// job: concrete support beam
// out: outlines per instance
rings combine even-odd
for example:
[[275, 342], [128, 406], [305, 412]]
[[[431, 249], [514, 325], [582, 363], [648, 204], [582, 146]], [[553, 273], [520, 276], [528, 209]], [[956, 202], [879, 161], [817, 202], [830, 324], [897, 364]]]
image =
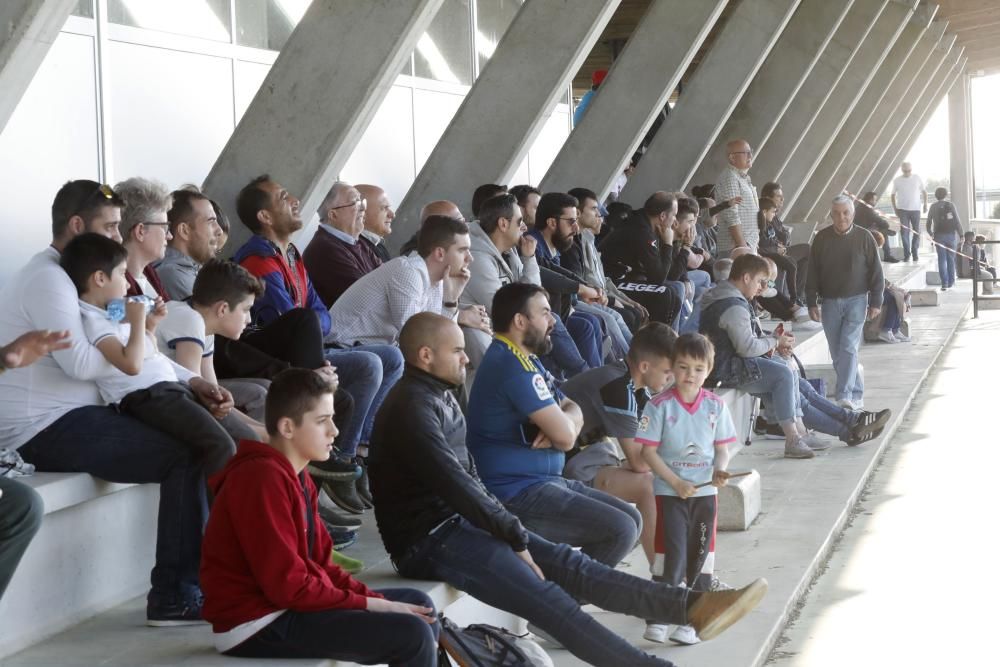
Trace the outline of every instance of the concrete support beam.
[[963, 58], [964, 48], [954, 49], [945, 65], [941, 68], [928, 88], [924, 98], [918, 108], [919, 113], [913, 114], [906, 124], [907, 130], [902, 138], [897, 137], [897, 140], [878, 167], [873, 178], [877, 191], [882, 191], [887, 187], [901, 162], [912, 148], [937, 108], [958, 77], [963, 73], [967, 59]]
[[872, 142], [870, 150], [859, 163], [854, 174], [848, 182], [848, 188], [856, 194], [872, 189], [869, 182], [873, 172], [898, 133], [904, 125], [904, 121], [924, 94], [927, 87], [947, 58], [955, 42], [955, 36], [945, 35], [933, 50], [927, 61], [901, 97], [897, 108], [885, 124], [882, 130]]
[[[826, 102], [821, 108], [809, 130], [797, 147], [778, 177], [782, 184], [785, 197], [786, 211], [794, 210], [799, 197], [809, 179], [877, 72], [912, 16], [918, 0], [891, 0], [872, 28], [867, 38], [857, 51]], [[791, 222], [798, 221], [792, 217]]]
[[767, 181], [775, 180], [812, 124], [814, 119], [825, 103], [850, 62], [854, 53], [865, 41], [871, 29], [887, 5], [889, 0], [855, 0], [851, 10], [845, 17], [779, 123], [763, 147], [753, 147], [757, 152], [754, 158], [752, 171], [755, 181], [761, 184]]
[[843, 183], [831, 184], [832, 177], [844, 160], [867, 121], [883, 101], [891, 84], [900, 75], [903, 66], [918, 45], [933, 16], [923, 8], [913, 14], [866, 86], [859, 93], [853, 108], [815, 166], [812, 174], [806, 181], [799, 194], [786, 209], [784, 219], [789, 222], [807, 221], [817, 206], [825, 206], [835, 192], [843, 188]]
[[283, 49], [205, 181], [203, 189], [219, 203], [234, 222], [229, 247], [239, 247], [251, 234], [242, 224], [236, 224], [235, 199], [240, 189], [256, 176], [267, 171], [301, 201], [301, 209], [307, 218], [314, 212], [350, 156], [405, 63], [444, 0], [313, 0]]
[[[628, 162], [657, 115], [662, 109], [729, 0], [706, 0], [692, 5], [688, 0], [653, 0], [609, 72], [580, 122], [569, 136], [539, 186], [542, 191], [564, 191], [579, 186], [590, 187], [603, 198]], [[827, 0], [807, 0], [821, 3]]]
[[78, 0], [5, 0], [0, 6], [0, 92], [0, 132], [4, 128]]
[[568, 81], [577, 71], [611, 18], [620, 0], [576, 0], [572, 1], [527, 0], [518, 13], [397, 209], [391, 241], [394, 250], [404, 243], [419, 226], [419, 210], [429, 200], [450, 199], [465, 210], [475, 188], [482, 183], [507, 183], [524, 158], [558, 100], [565, 94]]
[[[937, 46], [941, 44], [946, 26], [946, 22], [935, 22], [928, 28], [918, 42], [916, 47], [886, 91], [882, 101], [874, 110], [855, 139], [852, 147], [847, 153], [842, 163], [831, 180], [831, 185], [840, 188], [850, 187], [854, 175], [864, 158], [878, 142], [876, 140], [890, 121], [896, 117], [897, 109], [906, 108], [910, 102], [906, 96], [907, 92], [914, 83]], [[825, 211], [815, 211], [806, 218], [812, 220], [815, 215], [825, 216]], [[864, 193], [855, 192], [858, 196]]]
[[961, 219], [968, 229], [968, 221], [975, 217], [973, 169], [973, 143], [970, 108], [970, 82], [968, 76], [963, 73], [956, 81], [948, 94], [949, 102], [950, 177], [951, 199], [955, 205]]
[[732, 112], [692, 179], [695, 184], [712, 183], [727, 163], [724, 150], [726, 142], [736, 137], [745, 138], [754, 148], [761, 149], [782, 117], [853, 4], [853, 0], [838, 3], [825, 0], [803, 0], [741, 99]]
[[653, 140], [622, 193], [624, 201], [640, 203], [654, 190], [685, 188], [735, 106], [769, 53], [801, 0], [755, 0], [740, 3], [716, 38]]

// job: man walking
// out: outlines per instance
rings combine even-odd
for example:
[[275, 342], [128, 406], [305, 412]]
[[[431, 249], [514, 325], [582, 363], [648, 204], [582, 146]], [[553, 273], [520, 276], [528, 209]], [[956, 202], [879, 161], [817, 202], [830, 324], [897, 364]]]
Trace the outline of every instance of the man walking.
[[857, 368], [857, 356], [865, 320], [878, 317], [883, 299], [884, 279], [877, 244], [869, 231], [853, 224], [854, 202], [844, 194], [833, 198], [831, 213], [833, 225], [820, 231], [813, 240], [806, 284], [806, 294], [810, 317], [815, 321], [822, 321], [837, 377], [836, 402], [842, 407], [854, 410], [860, 409], [863, 403], [863, 380]]
[[908, 261], [912, 254], [913, 261], [918, 261], [918, 250], [920, 242], [919, 224], [922, 212], [927, 213], [927, 193], [922, 179], [917, 175], [912, 173], [912, 166], [910, 162], [903, 162], [901, 166], [902, 175], [894, 179], [891, 200], [893, 207], [900, 222], [900, 233], [904, 257], [904, 261]]

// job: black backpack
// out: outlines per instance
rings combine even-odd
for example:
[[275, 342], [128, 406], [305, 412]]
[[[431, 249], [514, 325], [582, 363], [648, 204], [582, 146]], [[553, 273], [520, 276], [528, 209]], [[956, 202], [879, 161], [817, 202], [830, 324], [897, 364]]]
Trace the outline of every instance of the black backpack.
[[446, 667], [451, 664], [449, 658], [460, 667], [545, 667], [553, 664], [543, 650], [531, 640], [511, 633], [503, 628], [485, 624], [475, 624], [462, 628], [443, 615], [439, 615], [440, 631], [439, 667]]

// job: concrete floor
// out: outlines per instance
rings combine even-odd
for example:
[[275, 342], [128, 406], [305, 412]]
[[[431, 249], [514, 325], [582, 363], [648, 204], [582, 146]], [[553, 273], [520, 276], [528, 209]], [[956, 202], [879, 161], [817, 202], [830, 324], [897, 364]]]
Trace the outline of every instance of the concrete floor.
[[994, 596], [1000, 594], [1000, 583], [984, 568], [999, 545], [995, 531], [989, 528], [1000, 456], [990, 416], [997, 407], [996, 379], [1000, 373], [1000, 357], [996, 353], [1000, 313], [987, 311], [977, 320], [965, 320], [908, 413], [821, 573], [768, 662], [779, 667], [828, 667], [847, 665], [996, 665]]

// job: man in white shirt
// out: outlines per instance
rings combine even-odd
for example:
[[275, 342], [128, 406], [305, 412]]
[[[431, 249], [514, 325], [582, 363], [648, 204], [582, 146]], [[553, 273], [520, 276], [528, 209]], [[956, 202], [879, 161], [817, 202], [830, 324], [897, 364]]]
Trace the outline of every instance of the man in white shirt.
[[903, 247], [904, 261], [910, 261], [911, 255], [914, 262], [918, 260], [918, 250], [920, 242], [920, 236], [919, 225], [922, 212], [927, 213], [927, 195], [924, 183], [918, 175], [912, 173], [912, 166], [910, 162], [902, 162], [901, 167], [902, 175], [895, 178], [893, 182], [891, 197], [892, 204], [900, 223], [900, 239]]
[[[151, 577], [152, 588], [147, 599], [147, 622], [151, 625], [175, 625], [201, 622], [201, 597], [198, 578], [202, 526], [207, 516], [204, 470], [180, 442], [104, 404], [94, 380], [117, 371], [87, 339], [84, 331], [76, 287], [59, 265], [60, 252], [73, 237], [85, 232], [96, 232], [120, 242], [118, 227], [123, 201], [107, 186], [86, 179], [65, 183], [53, 201], [53, 244], [35, 256], [5, 284], [0, 294], [0, 340], [12, 340], [31, 330], [69, 330], [72, 346], [53, 352], [32, 365], [0, 374], [0, 442], [18, 449], [23, 458], [45, 472], [86, 472], [110, 481], [129, 483], [160, 483], [160, 512], [158, 517], [156, 560]], [[232, 406], [230, 393], [178, 367], [177, 375], [214, 414], [228, 413]]]
[[[349, 346], [360, 344], [395, 344], [404, 323], [414, 314], [426, 311], [442, 314], [468, 326], [475, 326], [476, 322], [462, 322], [464, 318], [484, 318], [479, 308], [461, 311], [463, 317], [459, 317], [458, 300], [470, 277], [469, 266], [472, 260], [468, 227], [466, 223], [447, 216], [432, 215], [423, 221], [418, 237], [417, 253], [396, 258], [374, 270], [357, 281], [336, 301], [330, 310], [332, 325], [327, 341]], [[479, 325], [488, 327], [488, 323], [481, 321]]]
[[721, 211], [719, 215], [717, 257], [727, 257], [732, 250], [738, 247], [748, 247], [755, 253], [760, 239], [757, 222], [758, 200], [757, 193], [748, 173], [753, 161], [753, 150], [745, 139], [736, 139], [727, 144], [726, 149], [728, 165], [718, 178], [715, 186], [714, 197], [717, 201], [736, 200], [736, 205]]

